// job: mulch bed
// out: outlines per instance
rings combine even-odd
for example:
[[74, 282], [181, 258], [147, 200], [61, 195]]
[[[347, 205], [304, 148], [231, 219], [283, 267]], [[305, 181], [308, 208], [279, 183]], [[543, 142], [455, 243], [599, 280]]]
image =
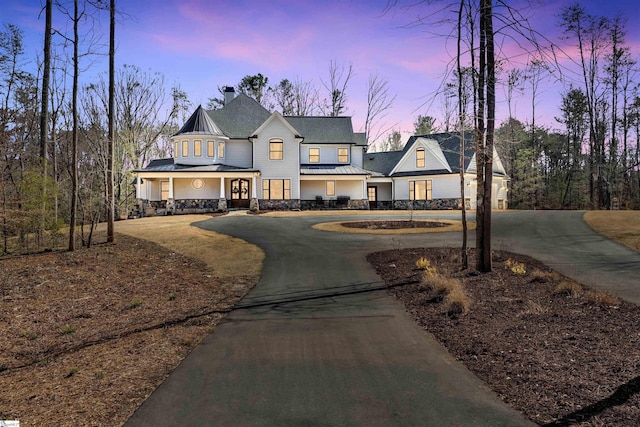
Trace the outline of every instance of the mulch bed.
[[375, 229], [390, 229], [390, 230], [422, 228], [437, 228], [451, 225], [450, 224], [434, 221], [410, 220], [395, 220], [397, 221], [390, 220], [380, 221], [372, 220], [370, 221], [359, 221], [345, 222], [341, 224], [345, 227], [352, 228]]
[[[437, 248], [433, 249], [400, 249], [369, 254], [368, 259], [389, 286], [409, 282], [413, 284], [392, 288], [388, 290], [399, 299], [422, 327], [431, 333], [458, 359], [487, 384], [507, 403], [540, 425], [623, 426], [640, 426], [640, 307], [585, 287], [566, 286], [571, 280], [556, 273], [534, 259], [504, 252], [494, 252], [494, 267], [491, 273], [479, 274], [471, 270], [460, 271], [460, 249]], [[416, 261], [421, 257], [428, 258], [440, 274], [461, 279], [471, 302], [469, 311], [457, 316], [448, 315], [428, 287], [421, 285], [422, 271], [416, 268]], [[511, 267], [520, 262], [527, 273], [517, 275]], [[474, 262], [471, 251], [470, 264]], [[568, 289], [580, 289], [574, 293]]]

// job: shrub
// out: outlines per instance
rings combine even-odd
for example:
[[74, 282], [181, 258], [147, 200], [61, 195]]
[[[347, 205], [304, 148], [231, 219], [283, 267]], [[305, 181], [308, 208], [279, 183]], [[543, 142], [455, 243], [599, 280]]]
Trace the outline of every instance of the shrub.
[[505, 263], [505, 264], [507, 268], [511, 269], [512, 272], [517, 275], [522, 275], [526, 274], [526, 268], [524, 264], [516, 261], [509, 257]]
[[435, 266], [431, 266], [431, 264], [429, 260], [423, 257], [421, 257], [421, 258], [417, 260], [415, 265], [419, 269], [423, 271], [425, 277], [426, 276], [434, 276], [437, 274], [437, 270]]
[[129, 307], [130, 309], [136, 308], [142, 305], [143, 304], [141, 300], [137, 299], [134, 299], [131, 303]]
[[577, 283], [570, 281], [563, 281], [557, 285], [554, 291], [554, 294], [564, 296], [576, 296], [582, 292], [582, 287]]

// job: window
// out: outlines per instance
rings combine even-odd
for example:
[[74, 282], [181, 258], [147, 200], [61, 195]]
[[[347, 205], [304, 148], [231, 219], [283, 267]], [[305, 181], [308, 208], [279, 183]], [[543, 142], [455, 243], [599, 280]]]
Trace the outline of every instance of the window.
[[409, 181], [409, 196], [410, 200], [432, 200], [432, 180], [425, 180], [423, 181]]
[[424, 168], [425, 166], [425, 149], [423, 148], [418, 148], [416, 151], [416, 167], [419, 168]]
[[194, 156], [200, 157], [202, 154], [202, 144], [200, 140], [195, 140], [194, 143]]
[[179, 155], [179, 143], [177, 140], [174, 145], [174, 157], [178, 157]]
[[281, 139], [271, 139], [269, 142], [269, 159], [272, 160], [282, 160], [283, 158], [283, 140]]
[[368, 199], [370, 202], [374, 202], [377, 201], [377, 187], [372, 186], [368, 186], [370, 187], [367, 187]]
[[207, 142], [207, 156], [210, 157], [215, 157], [215, 142], [211, 140], [210, 140], [208, 141]]
[[218, 158], [224, 158], [225, 156], [225, 143], [223, 142], [219, 142], [218, 145]]
[[162, 181], [160, 182], [161, 190], [160, 188], [161, 196], [161, 200], [168, 200], [169, 196], [169, 181]]
[[183, 142], [182, 140], [182, 156], [184, 157], [188, 157], [189, 153], [189, 142], [188, 140], [184, 140]]
[[326, 181], [326, 195], [329, 196], [335, 196], [335, 181]]
[[349, 155], [348, 151], [350, 151], [346, 148], [338, 148], [338, 162], [341, 163], [348, 163], [349, 161]]
[[285, 200], [290, 199], [290, 179], [264, 179], [263, 182], [263, 199], [270, 200]]
[[309, 151], [309, 163], [319, 163], [320, 161], [320, 149], [318, 148], [310, 148]]

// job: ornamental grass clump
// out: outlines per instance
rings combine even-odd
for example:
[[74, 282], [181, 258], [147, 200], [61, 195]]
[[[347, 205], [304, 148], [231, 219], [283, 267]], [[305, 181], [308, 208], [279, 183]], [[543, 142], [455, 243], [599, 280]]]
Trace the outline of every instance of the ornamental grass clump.
[[509, 257], [505, 263], [506, 267], [510, 269], [514, 274], [519, 275], [525, 275], [526, 273], [526, 268], [524, 264], [516, 261]]
[[469, 310], [470, 302], [469, 298], [461, 282], [456, 280], [456, 284], [449, 292], [443, 300], [444, 308], [444, 312], [449, 316], [456, 317], [465, 313]]
[[417, 268], [423, 271], [423, 275], [427, 277], [433, 276], [437, 275], [437, 270], [435, 266], [431, 266], [431, 262], [427, 259], [423, 257], [422, 257], [416, 261], [416, 268]]
[[578, 283], [570, 281], [563, 281], [558, 284], [554, 290], [554, 294], [562, 296], [569, 296], [574, 297], [578, 295], [583, 291], [582, 287]]

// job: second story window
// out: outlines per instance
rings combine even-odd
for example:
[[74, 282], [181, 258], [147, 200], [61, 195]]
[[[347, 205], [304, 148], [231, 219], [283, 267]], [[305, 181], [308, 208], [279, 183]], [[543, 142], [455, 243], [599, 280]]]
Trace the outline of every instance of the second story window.
[[283, 140], [281, 139], [271, 139], [269, 142], [269, 159], [272, 160], [283, 160]]
[[202, 142], [199, 140], [195, 140], [194, 143], [194, 156], [200, 157], [202, 154]]
[[180, 153], [179, 152], [179, 143], [177, 140], [174, 145], [174, 157], [178, 157]]
[[225, 143], [223, 142], [218, 142], [218, 158], [224, 158], [225, 156]]
[[184, 140], [183, 142], [182, 140], [182, 156], [184, 157], [188, 157], [189, 155], [189, 142], [188, 140]]
[[424, 168], [425, 166], [425, 149], [423, 148], [418, 148], [416, 151], [416, 167], [419, 168]]
[[319, 163], [320, 161], [320, 149], [318, 148], [310, 148], [309, 151], [309, 163]]
[[210, 140], [208, 141], [207, 142], [207, 156], [210, 157], [215, 157], [215, 142], [211, 140]]
[[349, 150], [346, 148], [338, 148], [338, 162], [341, 163], [348, 163], [349, 161]]

